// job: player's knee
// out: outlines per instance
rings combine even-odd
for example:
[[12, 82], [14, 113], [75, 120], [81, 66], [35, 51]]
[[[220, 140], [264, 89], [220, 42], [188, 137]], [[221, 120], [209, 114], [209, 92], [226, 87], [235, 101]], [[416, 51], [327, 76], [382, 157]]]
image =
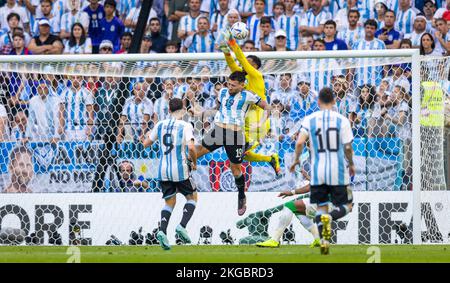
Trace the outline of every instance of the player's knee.
[[242, 173], [241, 169], [241, 165], [239, 164], [232, 164], [230, 165], [232, 173], [234, 177], [240, 177]]
[[172, 207], [172, 208], [175, 207], [176, 203], [176, 195], [175, 195], [167, 199], [165, 199], [165, 201], [166, 205]]

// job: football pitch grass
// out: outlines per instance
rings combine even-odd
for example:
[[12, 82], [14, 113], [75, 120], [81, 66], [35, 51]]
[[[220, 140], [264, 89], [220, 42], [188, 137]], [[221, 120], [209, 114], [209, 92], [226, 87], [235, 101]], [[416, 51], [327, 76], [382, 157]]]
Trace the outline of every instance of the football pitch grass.
[[[321, 255], [318, 248], [313, 249], [308, 246], [300, 245], [285, 245], [278, 248], [260, 248], [253, 246], [209, 246], [202, 245], [198, 246], [172, 246], [172, 250], [166, 251], [162, 250], [160, 246], [79, 246], [79, 257], [81, 263], [203, 263], [207, 262], [214, 263], [318, 263], [322, 262], [345, 263], [365, 263], [372, 257], [379, 255], [380, 263], [395, 263], [399, 262], [414, 263], [450, 262], [450, 245], [381, 245], [377, 246], [363, 245], [336, 245], [331, 247], [329, 255]], [[0, 246], [0, 262], [17, 263], [35, 263], [39, 262], [54, 263], [64, 263], [78, 252], [77, 248], [64, 246]]]

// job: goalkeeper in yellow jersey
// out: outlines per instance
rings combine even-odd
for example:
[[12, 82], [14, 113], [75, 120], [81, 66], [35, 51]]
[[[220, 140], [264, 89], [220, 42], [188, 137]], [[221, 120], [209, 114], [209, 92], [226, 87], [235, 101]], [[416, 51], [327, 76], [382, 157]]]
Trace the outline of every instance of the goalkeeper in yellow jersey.
[[[261, 61], [256, 55], [250, 55], [246, 58], [237, 42], [231, 35], [228, 29], [223, 34], [224, 41], [219, 46], [219, 47], [225, 56], [227, 64], [232, 72], [239, 71], [247, 72], [245, 89], [251, 91], [260, 97], [262, 100], [267, 101], [265, 90], [265, 83], [262, 73], [258, 70], [261, 66]], [[269, 156], [256, 153], [255, 150], [258, 146], [261, 139], [268, 133], [270, 126], [270, 122], [268, 117], [264, 117], [264, 110], [253, 105], [249, 110], [246, 116], [245, 127], [246, 151], [244, 157], [245, 160], [253, 162], [269, 162], [275, 171], [276, 175], [278, 176], [281, 170], [280, 168], [279, 157], [276, 153]], [[242, 67], [238, 66], [231, 54], [230, 47], [237, 59]]]

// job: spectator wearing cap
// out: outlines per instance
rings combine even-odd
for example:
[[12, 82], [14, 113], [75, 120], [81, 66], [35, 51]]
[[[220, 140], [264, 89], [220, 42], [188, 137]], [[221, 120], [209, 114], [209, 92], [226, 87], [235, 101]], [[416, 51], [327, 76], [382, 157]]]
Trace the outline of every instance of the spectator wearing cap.
[[275, 46], [275, 39], [274, 35], [275, 33], [272, 28], [271, 23], [271, 18], [269, 17], [262, 17], [260, 23], [260, 36], [256, 42], [256, 48], [257, 48], [261, 51], [272, 51]]
[[440, 51], [443, 55], [448, 54], [450, 54], [450, 33], [449, 28], [447, 24], [447, 21], [443, 19], [436, 19], [436, 30], [434, 34], [435, 35], [436, 43], [436, 49]]
[[347, 50], [348, 48], [346, 42], [341, 39], [337, 38], [336, 34], [337, 34], [336, 28], [336, 24], [333, 20], [329, 20], [325, 22], [324, 27], [324, 36], [325, 34], [324, 40], [326, 48], [326, 50]]
[[[267, 16], [265, 13], [265, 8], [266, 4], [264, 0], [257, 0], [255, 1], [254, 2], [254, 6], [255, 14], [254, 14], [247, 19], [247, 26], [249, 30], [249, 34], [248, 39], [250, 39], [254, 41], [257, 46], [258, 42], [262, 36], [261, 37], [261, 33], [260, 22], [263, 17]], [[273, 19], [269, 17], [271, 28], [271, 29], [275, 30], [277, 29], [277, 25]]]
[[71, 30], [74, 23], [81, 23], [88, 34], [89, 30], [89, 15], [85, 12], [80, 10], [81, 8], [80, 0], [70, 0], [66, 3], [68, 3], [68, 7], [69, 11], [63, 14], [61, 18], [61, 29], [60, 36], [62, 39], [66, 39], [70, 38]]
[[431, 31], [435, 23], [435, 20], [434, 16], [437, 10], [435, 2], [430, 0], [426, 0], [423, 7], [423, 12], [427, 22], [427, 30]]
[[[378, 85], [381, 81], [383, 74], [383, 67], [366, 67], [376, 63], [375, 62], [374, 59], [357, 59], [357, 63], [360, 67], [355, 70], [355, 74], [354, 78], [355, 82], [355, 86], [360, 86], [369, 83], [373, 85]], [[377, 24], [375, 20], [367, 20], [364, 25], [365, 37], [354, 44], [352, 50], [382, 50], [386, 49], [384, 42], [374, 37], [377, 28]]]
[[32, 30], [32, 35], [34, 36], [38, 36], [39, 34], [39, 21], [43, 19], [47, 19], [49, 21], [50, 29], [50, 33], [54, 35], [59, 35], [60, 29], [60, 18], [57, 16], [53, 15], [52, 10], [52, 4], [53, 4], [52, 0], [41, 0], [40, 3], [40, 10], [42, 14], [42, 17], [38, 18], [34, 21], [34, 24]]
[[120, 50], [115, 53], [118, 54], [128, 53], [128, 51], [131, 45], [132, 37], [132, 33], [130, 32], [124, 32], [121, 37], [120, 40]]
[[7, 29], [8, 27], [8, 18], [9, 14], [14, 13], [18, 14], [19, 16], [19, 22], [18, 26], [23, 27], [24, 31], [29, 32], [30, 28], [29, 24], [29, 20], [28, 13], [25, 8], [20, 6], [16, 1], [17, 0], [7, 0], [5, 5], [4, 6], [0, 8], [0, 25], [1, 29]]
[[287, 46], [287, 36], [285, 31], [281, 29], [278, 29], [275, 33], [274, 38], [275, 36], [275, 44], [274, 51], [293, 51], [288, 47]]
[[347, 17], [348, 23], [348, 27], [343, 29], [338, 33], [338, 37], [345, 41], [346, 42], [349, 49], [353, 49], [352, 48], [355, 42], [359, 41], [360, 39], [364, 38], [364, 28], [360, 26], [359, 27], [360, 13], [358, 10], [350, 10], [348, 13]]
[[214, 37], [212, 33], [209, 29], [210, 25], [209, 21], [207, 17], [202, 16], [197, 19], [197, 29], [196, 27], [197, 32], [190, 36], [186, 38], [184, 42], [182, 47], [181, 52], [198, 53], [214, 52], [215, 46], [215, 41]]
[[413, 31], [413, 27], [414, 21], [416, 17], [416, 13], [412, 7], [411, 6], [411, 0], [399, 0], [399, 11], [397, 14], [396, 25], [396, 29], [404, 34], [408, 34], [412, 32]]
[[414, 48], [419, 48], [420, 44], [420, 40], [422, 36], [426, 31], [426, 19], [423, 15], [419, 14], [415, 19], [414, 22], [413, 31], [409, 34], [407, 34], [403, 37], [411, 40], [413, 49]]
[[102, 41], [99, 46], [99, 53], [102, 54], [112, 54], [113, 52], [114, 47], [111, 41], [109, 40], [102, 40]]
[[302, 34], [306, 32], [312, 33], [316, 39], [323, 33], [323, 24], [328, 20], [332, 18], [331, 13], [327, 12], [322, 5], [322, 0], [310, 0], [310, 8], [305, 14], [303, 18], [299, 29]]
[[60, 113], [61, 110], [60, 105], [62, 102], [60, 98], [51, 94], [47, 81], [39, 81], [37, 89], [38, 95], [36, 95], [30, 99], [28, 110], [29, 116], [27, 125], [26, 136], [32, 141], [43, 141], [55, 143], [60, 140], [60, 135], [63, 131], [62, 127], [63, 123], [62, 119], [64, 114]]
[[30, 55], [32, 54], [25, 45], [25, 37], [23, 33], [18, 32], [13, 35], [13, 48], [10, 53], [10, 55]]
[[150, 20], [150, 25], [149, 29], [150, 33], [150, 39], [152, 43], [150, 50], [154, 52], [157, 53], [164, 53], [165, 51], [165, 47], [167, 42], [167, 38], [161, 34], [161, 21], [156, 17], [155, 17]]
[[99, 49], [100, 44], [102, 39], [102, 31], [100, 25], [100, 20], [104, 18], [105, 14], [103, 5], [99, 4], [99, 0], [89, 0], [89, 5], [82, 10], [87, 13], [89, 17], [89, 30], [88, 35], [92, 42], [92, 46], [93, 52], [91, 53], [97, 54]]
[[104, 7], [105, 17], [99, 21], [102, 37], [102, 41], [106, 40], [110, 41], [113, 45], [113, 51], [115, 52], [120, 49], [120, 38], [124, 31], [124, 26], [122, 22], [119, 18], [115, 16], [116, 4], [115, 0], [105, 0]]
[[50, 25], [47, 19], [41, 19], [39, 22], [39, 36], [35, 36], [31, 41], [28, 47], [33, 54], [61, 54], [64, 48], [61, 39], [57, 36], [50, 34]]
[[25, 37], [25, 45], [28, 45], [30, 43], [31, 39], [30, 35], [28, 33], [24, 32], [23, 28], [19, 27], [20, 17], [20, 15], [16, 13], [10, 13], [7, 18], [8, 24], [8, 31], [0, 36], [0, 50], [1, 54], [6, 55], [10, 53], [13, 48], [13, 34], [19, 32], [23, 33]]
[[395, 15], [394, 11], [390, 10], [389, 10], [385, 13], [384, 20], [384, 27], [380, 29], [375, 33], [375, 37], [376, 37], [381, 40], [385, 43], [387, 49], [397, 49], [400, 47], [401, 35], [394, 27], [395, 23]]
[[340, 32], [344, 30], [349, 27], [349, 23], [348, 16], [350, 11], [358, 11], [358, 22], [360, 17], [360, 13], [357, 6], [358, 0], [348, 0], [347, 3], [346, 7], [341, 8], [336, 14], [334, 17], [334, 21], [336, 22], [338, 32]]
[[277, 22], [278, 29], [281, 29], [285, 31], [287, 36], [288, 34], [286, 46], [291, 50], [295, 50], [298, 48], [300, 39], [300, 27], [301, 19], [299, 15], [295, 14], [294, 9], [295, 4], [296, 0], [285, 0], [284, 3], [285, 10], [285, 14], [280, 16]]

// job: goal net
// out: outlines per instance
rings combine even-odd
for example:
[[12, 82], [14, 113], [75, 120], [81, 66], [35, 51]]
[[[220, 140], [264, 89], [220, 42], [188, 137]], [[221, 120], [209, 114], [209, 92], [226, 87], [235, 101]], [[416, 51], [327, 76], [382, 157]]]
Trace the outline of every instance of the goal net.
[[[213, 127], [216, 102], [220, 89], [226, 87], [227, 77], [230, 73], [222, 54], [156, 54], [33, 56], [1, 56], [0, 61], [0, 185], [0, 238], [3, 244], [71, 244], [94, 245], [118, 244], [117, 238], [124, 244], [156, 244], [155, 234], [163, 204], [158, 178], [160, 152], [158, 143], [145, 149], [140, 142], [141, 137], [153, 129], [156, 123], [169, 117], [168, 102], [173, 96], [183, 99], [186, 112], [183, 120], [192, 123], [197, 143]], [[350, 214], [333, 224], [333, 242], [345, 244], [448, 242], [450, 205], [446, 164], [447, 153], [444, 147], [445, 116], [450, 87], [448, 58], [421, 58], [415, 50], [336, 52], [263, 52], [253, 53], [261, 58], [267, 98], [273, 109], [270, 115], [270, 131], [260, 139], [255, 153], [267, 156], [279, 154], [282, 172], [278, 177], [269, 163], [244, 161], [242, 168], [246, 181], [248, 210], [242, 218], [236, 214], [236, 189], [225, 152], [220, 149], [199, 159], [198, 168], [192, 175], [200, 195], [195, 213], [187, 228], [194, 242], [200, 244], [251, 244], [268, 238], [273, 231], [284, 200], [277, 197], [278, 192], [293, 189], [307, 184], [305, 176], [299, 172], [292, 174], [288, 170], [293, 158], [295, 138], [304, 117], [318, 110], [317, 95], [322, 87], [332, 87], [336, 97], [335, 110], [350, 119], [354, 136], [356, 175], [351, 184], [354, 194], [354, 207]], [[308, 244], [313, 237], [294, 219], [282, 239], [287, 243]], [[181, 217], [183, 201], [180, 194], [168, 228], [169, 239], [173, 244], [181, 241], [174, 236], [174, 229]], [[302, 156], [302, 169], [310, 171], [309, 156], [306, 149]]]

